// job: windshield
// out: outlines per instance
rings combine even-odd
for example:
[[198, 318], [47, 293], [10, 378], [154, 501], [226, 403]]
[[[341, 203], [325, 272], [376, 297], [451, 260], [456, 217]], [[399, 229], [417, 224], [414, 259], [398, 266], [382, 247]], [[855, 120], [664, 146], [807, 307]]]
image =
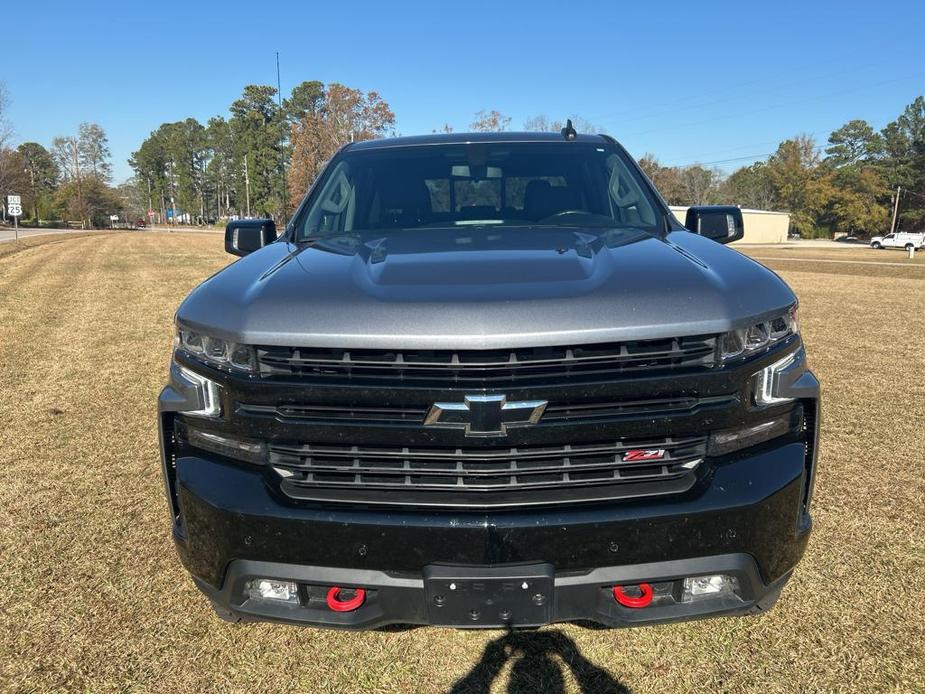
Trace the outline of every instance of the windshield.
[[654, 231], [659, 228], [661, 215], [645, 182], [639, 178], [622, 153], [604, 143], [562, 142], [445, 144], [388, 148], [345, 152], [334, 159], [325, 172], [320, 186], [294, 222], [296, 240], [354, 232], [451, 227], [539, 227], [632, 228]]

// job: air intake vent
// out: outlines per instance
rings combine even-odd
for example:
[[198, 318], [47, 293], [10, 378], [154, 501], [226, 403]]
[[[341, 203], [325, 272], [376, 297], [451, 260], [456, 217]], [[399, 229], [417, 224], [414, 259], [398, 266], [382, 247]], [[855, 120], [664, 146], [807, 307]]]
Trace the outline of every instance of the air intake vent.
[[350, 379], [380, 381], [419, 381], [467, 384], [541, 381], [547, 383], [578, 377], [614, 378], [624, 374], [692, 368], [709, 368], [716, 365], [716, 336], [697, 336], [683, 338], [574, 346], [485, 351], [383, 351], [272, 347], [258, 347], [260, 374], [265, 376], [284, 375], [309, 377], [313, 379]]

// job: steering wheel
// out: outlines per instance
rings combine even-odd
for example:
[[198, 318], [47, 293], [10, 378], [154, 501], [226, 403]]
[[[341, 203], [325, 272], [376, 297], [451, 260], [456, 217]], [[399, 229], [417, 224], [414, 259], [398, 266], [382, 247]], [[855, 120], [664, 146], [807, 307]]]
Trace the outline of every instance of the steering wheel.
[[547, 219], [560, 217], [573, 214], [589, 215], [590, 213], [584, 210], [563, 210], [546, 217]]

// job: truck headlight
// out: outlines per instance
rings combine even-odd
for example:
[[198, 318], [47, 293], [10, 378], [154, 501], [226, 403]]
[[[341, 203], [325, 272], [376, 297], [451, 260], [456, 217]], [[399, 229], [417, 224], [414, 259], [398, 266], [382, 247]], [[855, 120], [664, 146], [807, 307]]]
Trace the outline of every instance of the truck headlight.
[[256, 351], [252, 346], [235, 343], [188, 329], [182, 326], [178, 326], [176, 343], [178, 348], [183, 350], [195, 358], [215, 367], [225, 370], [246, 373], [257, 373]]
[[724, 334], [720, 337], [721, 355], [723, 361], [758, 352], [792, 335], [798, 334], [797, 307], [793, 306], [784, 313], [767, 320], [756, 323], [746, 328], [731, 331]]

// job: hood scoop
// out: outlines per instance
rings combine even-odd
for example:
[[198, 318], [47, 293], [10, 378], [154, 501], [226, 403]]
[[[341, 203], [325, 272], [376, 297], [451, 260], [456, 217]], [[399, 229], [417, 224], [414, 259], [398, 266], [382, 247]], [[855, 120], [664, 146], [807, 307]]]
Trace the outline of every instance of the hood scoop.
[[529, 230], [519, 234], [479, 234], [465, 233], [428, 238], [412, 235], [367, 241], [357, 259], [368, 282], [372, 286], [391, 287], [429, 285], [449, 286], [530, 284], [539, 282], [562, 283], [586, 281], [594, 275], [602, 257], [596, 253], [595, 236], [557, 230], [554, 234], [536, 230]]

